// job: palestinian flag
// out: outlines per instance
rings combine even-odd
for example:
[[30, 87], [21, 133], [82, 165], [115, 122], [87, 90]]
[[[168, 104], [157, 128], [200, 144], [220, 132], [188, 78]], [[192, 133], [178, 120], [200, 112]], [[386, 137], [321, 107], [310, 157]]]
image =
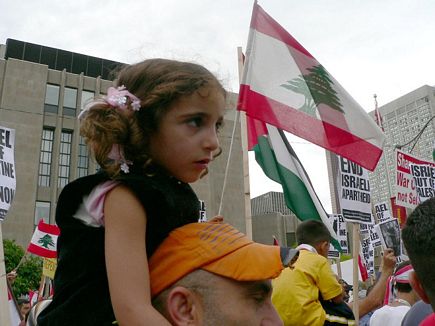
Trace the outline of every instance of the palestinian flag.
[[328, 219], [328, 215], [324, 209], [314, 190], [307, 174], [296, 154], [290, 145], [282, 130], [258, 120], [256, 120], [247, 116], [248, 132], [248, 149], [254, 151], [256, 160], [268, 177], [274, 181], [281, 184], [283, 188], [284, 196], [287, 207], [296, 215], [299, 220], [303, 221], [312, 219], [321, 221], [327, 226], [329, 231], [334, 239], [332, 242], [335, 248], [342, 251], [337, 240], [337, 236]]
[[47, 224], [41, 219], [36, 229], [35, 230], [30, 243], [26, 251], [42, 257], [51, 258], [57, 258], [57, 239], [60, 233], [60, 229], [55, 225]]
[[385, 136], [373, 120], [313, 56], [255, 2], [253, 9], [243, 75], [240, 87], [238, 109], [245, 111], [247, 115], [294, 134], [352, 161], [372, 171], [374, 170], [381, 155]]

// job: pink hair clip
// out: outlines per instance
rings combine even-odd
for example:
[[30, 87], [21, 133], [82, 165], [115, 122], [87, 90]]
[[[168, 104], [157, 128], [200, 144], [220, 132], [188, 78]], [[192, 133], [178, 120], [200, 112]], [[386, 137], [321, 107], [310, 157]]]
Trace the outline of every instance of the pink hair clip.
[[122, 145], [117, 144], [113, 144], [111, 150], [108, 155], [108, 158], [113, 160], [116, 162], [120, 163], [120, 167], [123, 172], [125, 173], [129, 173], [129, 165], [133, 165], [133, 162], [126, 160], [124, 155], [124, 151]]
[[112, 87], [108, 87], [107, 95], [104, 99], [107, 103], [114, 107], [117, 107], [123, 110], [127, 108], [127, 99], [129, 98], [131, 102], [131, 107], [134, 111], [138, 111], [140, 108], [140, 100], [134, 95], [129, 92], [124, 85], [123, 85], [116, 88]]

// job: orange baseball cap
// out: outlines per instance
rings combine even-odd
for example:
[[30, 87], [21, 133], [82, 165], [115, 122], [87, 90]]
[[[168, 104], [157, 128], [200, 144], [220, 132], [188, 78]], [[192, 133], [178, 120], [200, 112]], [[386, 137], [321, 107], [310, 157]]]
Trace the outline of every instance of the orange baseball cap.
[[294, 262], [298, 255], [298, 251], [293, 249], [256, 243], [250, 240], [242, 233], [227, 223], [192, 223], [173, 230], [153, 254], [149, 261], [151, 292], [153, 297], [179, 280], [186, 275], [195, 270], [202, 269], [221, 276], [240, 281], [252, 281], [272, 279], [278, 276], [284, 267]]

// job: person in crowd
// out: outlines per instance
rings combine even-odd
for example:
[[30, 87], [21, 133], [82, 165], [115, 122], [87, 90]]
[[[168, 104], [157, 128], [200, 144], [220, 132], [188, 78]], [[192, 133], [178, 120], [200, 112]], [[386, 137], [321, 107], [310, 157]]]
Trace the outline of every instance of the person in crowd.
[[327, 228], [322, 222], [315, 220], [309, 220], [303, 222], [297, 227], [296, 236], [300, 252], [299, 257], [295, 264], [293, 269], [287, 268], [282, 272], [280, 276], [273, 281], [273, 286], [272, 301], [276, 308], [285, 325], [297, 325], [301, 326], [308, 325], [313, 326], [320, 325], [324, 325], [328, 317], [322, 305], [321, 300], [338, 304], [344, 303], [344, 292], [332, 270], [327, 258], [331, 236]]
[[55, 325], [112, 325], [115, 321], [121, 325], [168, 325], [167, 320], [151, 306], [148, 260], [158, 246], [174, 228], [197, 221], [199, 217], [199, 200], [190, 185], [206, 174], [209, 165], [220, 152], [218, 133], [222, 125], [225, 108], [226, 92], [216, 77], [205, 68], [196, 64], [163, 59], [150, 59], [122, 68], [115, 81], [115, 86], [107, 89], [107, 95], [88, 104], [80, 114], [81, 132], [101, 169], [98, 173], [75, 180], [64, 187], [57, 201], [56, 222], [61, 231], [58, 241], [58, 265], [54, 281], [54, 294], [52, 302], [38, 316], [38, 325], [44, 326]]
[[[368, 294], [366, 294], [366, 297], [358, 301], [358, 309], [360, 318], [371, 312], [376, 309], [382, 306], [385, 294], [386, 289], [386, 285], [391, 275], [393, 274], [397, 259], [394, 254], [394, 250], [390, 248], [383, 250], [382, 257], [381, 272], [375, 284]], [[354, 302], [349, 302], [349, 306], [353, 309]]]
[[233, 227], [225, 223], [196, 223], [183, 226], [172, 231], [150, 258], [149, 262], [152, 302], [154, 307], [173, 325], [192, 325], [213, 326], [218, 325], [233, 326], [280, 326], [282, 322], [271, 301], [272, 286], [271, 279], [279, 275], [284, 266], [292, 265], [298, 254], [296, 250], [254, 243]]
[[433, 313], [433, 310], [431, 305], [427, 303], [426, 304], [423, 300], [419, 300], [414, 304], [406, 314], [403, 319], [401, 325], [404, 326], [419, 326], [422, 321], [431, 314]]
[[18, 298], [17, 302], [18, 304], [19, 310], [23, 320], [25, 318], [29, 311], [31, 307], [30, 301], [26, 298]]
[[[411, 280], [411, 285], [425, 303], [431, 304], [433, 310], [435, 307], [435, 241], [435, 196], [421, 203], [420, 203], [408, 217], [405, 225], [402, 231], [402, 236], [403, 242], [410, 260], [414, 268], [414, 272], [410, 274]], [[431, 313], [419, 324], [423, 326], [435, 325], [435, 314]]]
[[417, 293], [412, 288], [410, 284], [410, 274], [414, 271], [410, 261], [406, 261], [399, 264], [389, 282], [388, 282], [385, 299], [385, 305], [374, 312], [370, 319], [370, 326], [393, 326], [400, 325], [405, 315], [409, 310], [413, 304], [417, 302], [419, 298]]

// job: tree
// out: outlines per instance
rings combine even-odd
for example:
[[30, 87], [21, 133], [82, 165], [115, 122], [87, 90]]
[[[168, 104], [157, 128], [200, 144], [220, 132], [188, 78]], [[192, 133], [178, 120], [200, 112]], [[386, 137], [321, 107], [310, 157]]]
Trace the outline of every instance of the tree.
[[[12, 285], [13, 291], [16, 297], [28, 294], [29, 290], [33, 290], [38, 289], [41, 278], [42, 270], [42, 260], [40, 257], [32, 256], [27, 256], [17, 271], [17, 277]], [[16, 268], [25, 253], [24, 249], [18, 245], [12, 240], [4, 239], [3, 241], [5, 261], [6, 272], [9, 272]]]

